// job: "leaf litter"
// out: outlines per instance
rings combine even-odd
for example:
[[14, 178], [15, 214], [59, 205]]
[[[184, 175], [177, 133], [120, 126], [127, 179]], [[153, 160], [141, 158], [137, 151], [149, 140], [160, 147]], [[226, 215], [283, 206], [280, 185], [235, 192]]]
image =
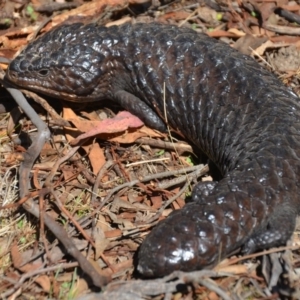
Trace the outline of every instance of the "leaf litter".
[[[1, 117], [1, 205], [10, 207], [0, 211], [1, 220], [0, 235], [0, 296], [11, 299], [26, 297], [64, 299], [68, 298], [91, 299], [193, 299], [275, 299], [280, 298], [299, 299], [299, 237], [297, 229], [289, 246], [243, 257], [234, 256], [221, 262], [213, 271], [201, 271], [189, 273], [177, 272], [162, 279], [140, 280], [134, 272], [134, 262], [135, 254], [144, 237], [158, 221], [166, 217], [172, 210], [181, 208], [191, 191], [191, 185], [204, 174], [188, 166], [191, 155], [193, 163], [201, 162], [198, 153], [188, 150], [183, 143], [144, 126], [133, 116], [126, 116], [126, 125], [117, 120], [118, 112], [101, 111], [106, 120], [97, 120], [98, 116], [92, 111], [86, 112], [88, 106], [80, 109], [81, 116], [62, 104], [63, 119], [69, 121], [68, 125], [60, 126], [57, 117], [35, 106], [44, 120], [52, 124], [52, 138], [44, 147], [32, 170], [32, 189], [43, 201], [41, 215], [44, 210], [65, 230], [75, 246], [100, 273], [112, 281], [102, 292], [98, 292], [78, 266], [78, 262], [70, 257], [52, 233], [42, 226], [39, 221], [23, 211], [18, 204], [17, 170], [28, 145], [35, 135], [35, 126], [16, 110], [11, 112], [16, 121], [8, 123], [5, 112]], [[25, 5], [7, 2], [2, 3], [0, 19], [0, 56], [10, 59], [39, 32], [43, 33], [63, 22], [89, 21], [93, 19], [102, 24], [120, 24], [127, 21], [161, 22], [196, 28], [231, 45], [242, 52], [253, 56], [298, 92], [299, 82], [299, 23], [300, 5], [295, 1], [164, 1], [130, 1], [118, 0], [86, 2], [73, 8], [62, 1], [58, 3], [35, 0]], [[45, 183], [49, 184], [54, 192], [41, 196]], [[32, 5], [34, 14], [28, 14], [27, 5]], [[176, 146], [176, 151], [169, 147], [163, 148], [169, 144]], [[97, 131], [98, 124], [102, 124], [102, 132]], [[5, 134], [8, 127], [10, 134]]]

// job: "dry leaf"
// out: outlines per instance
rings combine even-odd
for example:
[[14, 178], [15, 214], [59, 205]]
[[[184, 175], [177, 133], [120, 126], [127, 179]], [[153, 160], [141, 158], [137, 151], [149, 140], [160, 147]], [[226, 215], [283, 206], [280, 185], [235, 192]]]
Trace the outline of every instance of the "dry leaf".
[[95, 136], [101, 134], [112, 134], [126, 131], [127, 129], [140, 127], [144, 124], [139, 118], [126, 111], [124, 111], [117, 114], [114, 118], [108, 119], [101, 121], [92, 121], [86, 120], [82, 121], [75, 118], [69, 119], [78, 129], [85, 133], [80, 135], [70, 143], [75, 146], [80, 140]]
[[[11, 247], [11, 255], [14, 266], [14, 267], [18, 269], [24, 273], [32, 272], [38, 269], [42, 266], [41, 262], [30, 263], [23, 265], [22, 266], [23, 262], [22, 257], [19, 251], [19, 247], [18, 247], [17, 243], [13, 243]], [[49, 292], [51, 287], [51, 282], [48, 276], [42, 274], [42, 275], [39, 276], [34, 278], [34, 281], [40, 285], [43, 289], [45, 292]]]
[[96, 248], [95, 247], [96, 255], [96, 259], [98, 259], [103, 253], [107, 246], [110, 242], [106, 237], [104, 232], [100, 226], [98, 221], [94, 230], [94, 236]]
[[100, 170], [103, 166], [105, 164], [106, 160], [103, 150], [98, 143], [95, 143], [91, 146], [82, 146], [82, 147], [86, 152], [88, 155], [90, 162], [92, 166], [93, 172], [96, 176]]

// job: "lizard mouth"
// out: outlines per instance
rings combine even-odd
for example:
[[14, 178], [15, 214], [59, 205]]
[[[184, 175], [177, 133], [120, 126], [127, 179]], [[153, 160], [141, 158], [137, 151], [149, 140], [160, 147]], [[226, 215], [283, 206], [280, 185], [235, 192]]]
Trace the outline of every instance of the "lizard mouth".
[[91, 100], [89, 101], [86, 96], [81, 96], [77, 95], [56, 90], [56, 89], [52, 88], [49, 86], [43, 86], [40, 84], [37, 85], [34, 79], [29, 79], [24, 76], [24, 77], [18, 75], [16, 71], [8, 70], [7, 71], [3, 79], [3, 83], [8, 87], [10, 87], [18, 89], [24, 89], [45, 95], [55, 98], [72, 102], [79, 102], [83, 100], [86, 102], [92, 102], [96, 100]]

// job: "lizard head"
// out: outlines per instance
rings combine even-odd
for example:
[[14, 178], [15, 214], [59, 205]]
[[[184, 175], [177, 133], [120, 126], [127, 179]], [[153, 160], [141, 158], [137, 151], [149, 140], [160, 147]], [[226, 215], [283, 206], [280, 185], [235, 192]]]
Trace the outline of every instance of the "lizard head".
[[[94, 24], [84, 25], [80, 23], [69, 25], [63, 25], [45, 34], [29, 44], [10, 64], [6, 73], [5, 80], [19, 87], [66, 100], [71, 101], [95, 101], [100, 99], [103, 94], [108, 98], [109, 94], [110, 79], [112, 71], [110, 63], [110, 72], [107, 72], [109, 61], [105, 58], [108, 52], [102, 47], [107, 47], [101, 36], [95, 33], [96, 28], [99, 31]], [[102, 26], [100, 30], [104, 31], [108, 29]]]

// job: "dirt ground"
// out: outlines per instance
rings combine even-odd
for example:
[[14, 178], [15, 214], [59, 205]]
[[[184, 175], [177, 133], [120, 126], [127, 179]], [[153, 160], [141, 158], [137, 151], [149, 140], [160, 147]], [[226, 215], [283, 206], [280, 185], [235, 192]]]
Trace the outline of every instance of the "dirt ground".
[[[0, 81], [0, 206], [0, 299], [228, 299], [300, 299], [300, 246], [298, 226], [291, 240], [286, 247], [276, 248], [246, 256], [236, 255], [224, 260], [214, 269], [188, 273], [178, 272], [162, 278], [149, 280], [143, 279], [135, 272], [136, 254], [142, 241], [159, 220], [166, 218], [173, 210], [182, 208], [189, 197], [194, 183], [198, 180], [211, 181], [216, 175], [206, 165], [207, 159], [180, 137], [161, 133], [141, 125], [133, 116], [129, 116], [130, 129], [117, 121], [121, 108], [112, 105], [94, 104], [72, 104], [49, 98], [42, 99], [34, 93], [25, 92], [27, 99], [43, 121], [49, 126], [51, 137], [45, 144], [29, 173], [28, 194], [20, 199], [19, 182], [26, 179], [19, 177], [20, 164], [24, 161], [26, 151], [37, 136], [35, 122], [22, 113], [9, 93], [5, 90]], [[7, 63], [17, 55], [18, 51], [38, 36], [61, 24], [93, 21], [105, 26], [118, 25], [128, 22], [157, 22], [189, 27], [224, 42], [255, 59], [300, 95], [299, 75], [300, 65], [300, 1], [271, 0], [229, 1], [223, 0], [215, 1], [103, 0], [86, 1], [18, 0], [0, 0], [0, 61], [1, 79], [7, 67]], [[89, 138], [81, 142], [79, 135], [87, 132]]]

